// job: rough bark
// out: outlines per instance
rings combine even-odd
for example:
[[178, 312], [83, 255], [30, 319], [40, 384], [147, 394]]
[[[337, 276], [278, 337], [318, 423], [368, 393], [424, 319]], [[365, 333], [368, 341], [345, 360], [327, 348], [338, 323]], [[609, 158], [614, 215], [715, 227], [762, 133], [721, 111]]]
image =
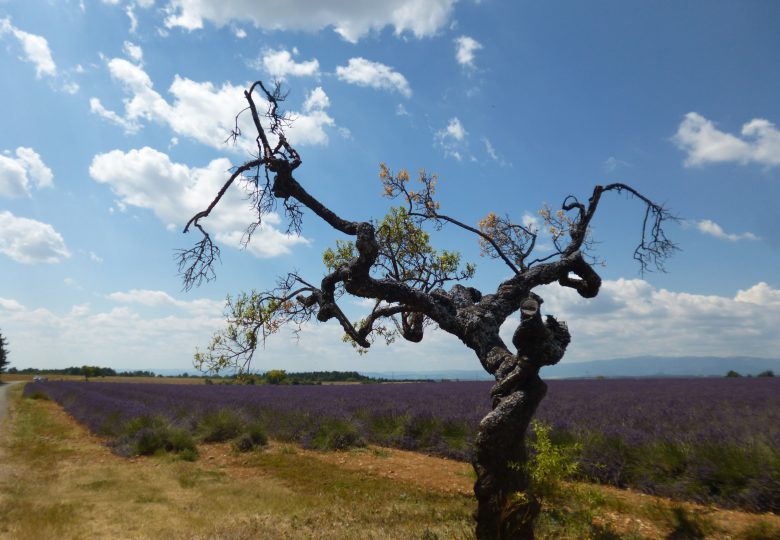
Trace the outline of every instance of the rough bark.
[[550, 317], [543, 324], [539, 310], [541, 299], [535, 295], [526, 299], [521, 306], [521, 323], [513, 337], [513, 344], [517, 350], [517, 355], [504, 350], [495, 350], [490, 353], [500, 358], [499, 368], [495, 371], [496, 383], [491, 390], [493, 410], [481, 421], [476, 441], [473, 464], [477, 477], [474, 489], [478, 504], [475, 516], [477, 522], [476, 533], [478, 539], [534, 539], [533, 526], [541, 508], [529, 485], [525, 439], [529, 424], [546, 393], [546, 386], [539, 376], [541, 366], [555, 364], [561, 359], [570, 340], [569, 333], [565, 325]]

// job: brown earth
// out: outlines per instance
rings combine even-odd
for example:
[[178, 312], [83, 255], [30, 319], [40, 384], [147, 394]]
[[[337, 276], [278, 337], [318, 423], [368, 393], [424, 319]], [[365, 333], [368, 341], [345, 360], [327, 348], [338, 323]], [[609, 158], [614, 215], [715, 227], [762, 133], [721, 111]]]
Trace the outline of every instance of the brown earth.
[[[691, 520], [705, 522], [714, 527], [706, 538], [728, 540], [744, 537], [744, 531], [760, 521], [776, 532], [764, 538], [780, 540], [775, 534], [780, 530], [780, 516], [770, 513], [756, 514], [671, 500], [634, 491], [587, 484], [568, 484], [571, 489], [581, 492], [590, 492], [603, 506], [594, 515], [594, 523], [607, 526], [622, 534], [634, 535], [651, 540], [664, 540], [670, 538], [668, 523], [676, 508], [681, 508]], [[474, 475], [470, 464], [413, 452], [375, 446], [343, 452], [324, 452], [307, 450], [294, 446], [272, 442], [266, 452], [292, 452], [345, 469], [395, 480], [442, 493], [468, 495], [473, 494]], [[201, 459], [231, 477], [240, 478], [262, 475], [262, 471], [254, 469], [247, 458], [234, 454], [229, 444], [213, 444], [201, 446]]]

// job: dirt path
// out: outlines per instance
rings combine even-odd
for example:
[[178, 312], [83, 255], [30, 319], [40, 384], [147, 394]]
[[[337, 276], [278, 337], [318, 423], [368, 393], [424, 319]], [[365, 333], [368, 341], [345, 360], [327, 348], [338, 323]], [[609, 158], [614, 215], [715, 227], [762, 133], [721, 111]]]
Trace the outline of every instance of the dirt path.
[[11, 382], [0, 385], [0, 423], [2, 423], [5, 417], [7, 410], [7, 395], [9, 388], [13, 385], [18, 383], [15, 382]]

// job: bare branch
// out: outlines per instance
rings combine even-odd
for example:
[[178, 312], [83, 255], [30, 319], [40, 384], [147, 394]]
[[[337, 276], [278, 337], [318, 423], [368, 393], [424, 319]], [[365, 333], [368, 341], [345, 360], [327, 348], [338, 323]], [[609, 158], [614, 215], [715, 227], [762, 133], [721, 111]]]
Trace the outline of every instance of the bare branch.
[[208, 282], [213, 281], [216, 277], [214, 267], [214, 263], [220, 260], [220, 250], [212, 241], [209, 234], [196, 222], [195, 225], [201, 232], [204, 237], [193, 247], [186, 250], [178, 250], [176, 257], [179, 274], [182, 278], [184, 290], [188, 291], [194, 286], [199, 286], [204, 282]]

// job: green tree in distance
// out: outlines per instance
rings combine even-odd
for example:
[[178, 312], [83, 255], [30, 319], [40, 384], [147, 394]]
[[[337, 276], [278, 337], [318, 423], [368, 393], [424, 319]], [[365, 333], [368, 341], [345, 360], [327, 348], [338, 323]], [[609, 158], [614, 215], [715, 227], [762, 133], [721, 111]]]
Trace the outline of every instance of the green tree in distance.
[[0, 332], [0, 375], [6, 372], [7, 368], [10, 363], [8, 360], [9, 351], [8, 348], [8, 344], [6, 338]]
[[[543, 300], [533, 289], [550, 283], [573, 289], [586, 299], [597, 296], [602, 281], [594, 269], [590, 226], [603, 195], [613, 192], [626, 194], [643, 204], [641, 239], [633, 254], [643, 270], [653, 266], [663, 270], [663, 262], [677, 248], [665, 235], [663, 224], [674, 217], [664, 208], [624, 183], [597, 185], [585, 202], [569, 194], [557, 211], [545, 206], [540, 212], [543, 229], [491, 212], [475, 227], [443, 212], [436, 197], [437, 176], [421, 171], [416, 180], [405, 170], [395, 173], [383, 164], [379, 173], [385, 196], [396, 203], [381, 222], [346, 220], [316, 198], [294, 175], [303, 160], [283, 133], [292, 120], [279, 110], [284, 97], [278, 84], [270, 91], [259, 80], [244, 92], [256, 135], [257, 156], [234, 168], [207, 208], [191, 217], [183, 232], [197, 229], [202, 236], [195, 246], [179, 253], [179, 268], [186, 289], [215, 278], [214, 265], [220, 254], [203, 223], [234, 183], [246, 185], [257, 214], [246, 235], [246, 243], [267, 214], [280, 208], [288, 219], [288, 231], [300, 233], [304, 211], [309, 211], [346, 237], [324, 253], [325, 277], [315, 282], [294, 271], [280, 278], [272, 290], [245, 292], [227, 300], [227, 327], [216, 335], [206, 350], [195, 353], [195, 366], [204, 371], [247, 371], [258, 345], [285, 325], [296, 331], [313, 319], [322, 322], [337, 321], [358, 351], [365, 351], [377, 340], [389, 344], [398, 338], [419, 343], [432, 325], [459, 338], [497, 382], [491, 390], [493, 410], [481, 421], [475, 443], [473, 464], [476, 474], [476, 536], [481, 539], [533, 538], [533, 526], [541, 506], [530, 489], [525, 436], [529, 424], [547, 389], [538, 371], [561, 360], [571, 338], [566, 325], [541, 311]], [[475, 266], [461, 263], [460, 254], [432, 248], [429, 235], [447, 225], [477, 240], [484, 256], [503, 262], [511, 274], [487, 294], [459, 283], [475, 276]], [[361, 320], [351, 321], [338, 302], [348, 295], [370, 300], [372, 307]], [[509, 345], [499, 336], [499, 328], [511, 316], [519, 311], [520, 321]], [[540, 255], [534, 251], [540, 234], [553, 248]], [[237, 119], [233, 138], [241, 136]]]

